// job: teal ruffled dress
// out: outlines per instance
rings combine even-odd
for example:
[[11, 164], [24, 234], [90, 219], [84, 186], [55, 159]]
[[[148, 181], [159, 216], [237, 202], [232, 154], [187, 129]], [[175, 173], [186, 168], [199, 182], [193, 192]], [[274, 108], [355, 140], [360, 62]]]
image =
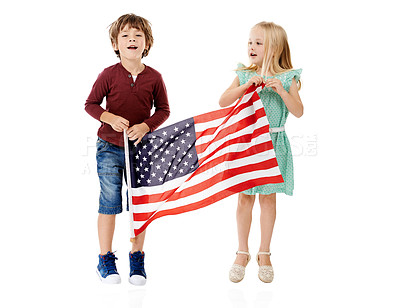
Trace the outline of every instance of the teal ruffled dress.
[[[284, 193], [287, 195], [293, 195], [294, 184], [293, 169], [293, 161], [290, 143], [285, 131], [280, 132], [270, 133], [280, 171], [284, 179], [284, 183], [263, 185], [254, 187], [242, 192], [248, 195], [262, 194], [266, 195], [274, 193]], [[285, 104], [280, 96], [270, 88], [265, 88], [258, 93], [262, 102], [271, 128], [280, 127], [285, 125], [289, 112]], [[296, 82], [299, 81], [302, 69], [298, 69], [278, 74], [273, 77], [265, 77], [268, 78], [276, 78], [280, 80], [285, 90], [289, 91], [293, 78], [295, 78]], [[249, 79], [258, 74], [256, 72], [248, 70], [237, 70], [236, 72], [239, 78], [240, 85], [245, 84]], [[244, 64], [239, 64], [238, 68], [244, 67]]]

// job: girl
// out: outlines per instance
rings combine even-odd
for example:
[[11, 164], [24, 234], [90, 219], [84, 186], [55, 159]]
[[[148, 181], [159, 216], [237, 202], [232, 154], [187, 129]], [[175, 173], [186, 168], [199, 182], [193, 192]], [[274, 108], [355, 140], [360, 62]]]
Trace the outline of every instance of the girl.
[[244, 94], [251, 84], [259, 85], [265, 82], [265, 87], [259, 94], [264, 106], [270, 125], [270, 132], [280, 170], [285, 183], [258, 186], [245, 191], [239, 194], [237, 213], [237, 224], [239, 245], [235, 261], [229, 273], [230, 281], [239, 282], [244, 278], [246, 266], [250, 260], [248, 241], [252, 218], [252, 210], [255, 200], [255, 196], [258, 192], [261, 211], [260, 217], [261, 233], [261, 243], [256, 257], [259, 268], [258, 278], [264, 282], [272, 282], [274, 274], [270, 259], [270, 245], [276, 214], [276, 193], [284, 193], [291, 196], [293, 192], [293, 164], [290, 144], [284, 128], [289, 111], [296, 117], [303, 116], [303, 105], [298, 92], [300, 88], [300, 75], [302, 70], [293, 70], [286, 33], [283, 28], [271, 22], [260, 22], [251, 29], [248, 44], [248, 56], [250, 60], [250, 66], [238, 65], [237, 75], [230, 87], [221, 96], [219, 103], [221, 107], [225, 107], [233, 103]]

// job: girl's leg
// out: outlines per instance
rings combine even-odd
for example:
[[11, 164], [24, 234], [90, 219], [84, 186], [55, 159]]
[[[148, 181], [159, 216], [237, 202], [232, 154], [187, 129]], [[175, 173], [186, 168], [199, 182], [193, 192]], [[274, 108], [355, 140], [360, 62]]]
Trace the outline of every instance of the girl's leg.
[[[247, 195], [239, 192], [237, 212], [236, 214], [239, 245], [238, 250], [243, 251], [249, 252], [248, 240], [252, 219], [252, 211], [255, 200], [255, 195]], [[248, 255], [238, 254], [234, 263], [239, 265], [246, 266]]]
[[146, 231], [143, 231], [142, 233], [135, 237], [136, 238], [131, 239], [132, 244], [132, 248], [131, 253], [133, 253], [137, 251], [143, 251], [144, 242], [145, 238], [145, 235]]
[[[270, 252], [270, 244], [276, 217], [276, 193], [268, 195], [259, 195], [259, 199], [261, 211], [260, 215], [261, 237], [261, 242], [259, 250], [261, 252]], [[270, 257], [266, 255], [259, 255], [260, 265], [271, 265]]]
[[100, 248], [100, 254], [105, 255], [108, 251], [112, 251], [112, 244], [115, 226], [115, 219], [116, 215], [99, 214], [98, 219], [98, 233]]

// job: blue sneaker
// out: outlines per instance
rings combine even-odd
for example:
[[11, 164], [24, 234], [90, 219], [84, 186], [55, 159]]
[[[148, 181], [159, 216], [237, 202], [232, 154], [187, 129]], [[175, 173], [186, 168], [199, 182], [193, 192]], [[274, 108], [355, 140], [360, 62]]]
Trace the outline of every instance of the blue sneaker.
[[132, 254], [131, 252], [129, 253], [130, 265], [130, 275], [129, 282], [134, 285], [141, 286], [141, 285], [145, 285], [147, 276], [144, 267], [144, 259], [145, 253], [140, 251], [137, 251]]
[[100, 279], [103, 283], [112, 284], [117, 284], [121, 283], [121, 279], [117, 271], [116, 267], [115, 260], [117, 260], [116, 256], [111, 252], [110, 251], [105, 255], [99, 255], [99, 263], [97, 267], [96, 271]]

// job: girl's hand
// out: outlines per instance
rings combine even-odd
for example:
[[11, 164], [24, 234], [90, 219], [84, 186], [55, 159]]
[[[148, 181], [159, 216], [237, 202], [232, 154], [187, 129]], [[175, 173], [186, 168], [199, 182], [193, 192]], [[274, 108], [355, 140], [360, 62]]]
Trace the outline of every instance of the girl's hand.
[[265, 80], [260, 76], [254, 76], [246, 83], [247, 87], [247, 88], [251, 86], [253, 84], [255, 84], [255, 86], [258, 86], [265, 82]]
[[134, 140], [137, 139], [137, 141], [133, 144], [137, 145], [142, 139], [145, 135], [146, 133], [150, 131], [150, 129], [146, 123], [140, 123], [142, 124], [138, 124], [134, 125], [127, 130], [127, 135], [130, 140]]
[[281, 95], [283, 92], [281, 91], [285, 91], [282, 84], [280, 80], [276, 78], [271, 78], [273, 79], [268, 79], [267, 78], [265, 87], [271, 87], [273, 91], [274, 91], [281, 96]]

